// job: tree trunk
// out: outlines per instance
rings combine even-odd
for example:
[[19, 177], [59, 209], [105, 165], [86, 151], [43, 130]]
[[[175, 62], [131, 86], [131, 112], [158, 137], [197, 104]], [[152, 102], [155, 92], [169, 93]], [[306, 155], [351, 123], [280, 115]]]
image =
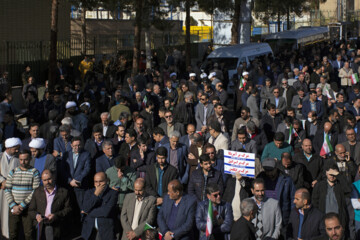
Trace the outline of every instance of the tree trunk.
[[290, 30], [290, 7], [287, 7], [287, 30]]
[[83, 11], [81, 15], [82, 27], [81, 25], [82, 35], [82, 39], [83, 45], [82, 54], [85, 55], [87, 54], [87, 38], [86, 21], [86, 9], [87, 8], [83, 7]]
[[57, 42], [58, 22], [58, 4], [59, 4], [58, 0], [52, 0], [51, 13], [51, 27], [50, 44], [49, 65], [49, 79], [48, 86], [49, 90], [53, 90], [55, 85], [56, 78], [57, 58]]
[[145, 31], [145, 40], [146, 56], [146, 67], [147, 69], [151, 69], [152, 68], [151, 59], [152, 54], [151, 51], [151, 42], [150, 25]]
[[240, 18], [241, 4], [241, 0], [235, 0], [234, 7], [234, 14], [232, 20], [231, 37], [231, 43], [229, 43], [233, 45], [239, 43], [239, 26]]
[[142, 10], [143, 0], [136, 0], [136, 8], [135, 6], [136, 14], [135, 20], [134, 35], [134, 40], [133, 55], [132, 72], [131, 76], [134, 76], [138, 74], [139, 63], [140, 55], [141, 41], [142, 21]]
[[281, 26], [280, 17], [280, 12], [279, 10], [277, 15], [278, 27], [278, 32], [282, 31], [281, 30]]
[[185, 22], [186, 28], [185, 45], [186, 61], [186, 66], [190, 66], [191, 64], [191, 53], [190, 36], [190, 1], [192, 0], [186, 0], [185, 4], [186, 14], [186, 18]]

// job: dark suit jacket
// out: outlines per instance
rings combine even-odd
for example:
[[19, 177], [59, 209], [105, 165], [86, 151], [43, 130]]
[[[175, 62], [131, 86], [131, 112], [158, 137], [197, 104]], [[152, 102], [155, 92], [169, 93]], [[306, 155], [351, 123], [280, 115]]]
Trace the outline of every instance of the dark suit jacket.
[[273, 138], [276, 131], [277, 127], [282, 121], [282, 117], [278, 114], [273, 118], [268, 114], [270, 113], [266, 113], [262, 118], [260, 124], [260, 130], [261, 128], [264, 132], [267, 138], [268, 143], [269, 142], [273, 141]]
[[157, 221], [161, 232], [164, 237], [166, 232], [170, 231], [174, 233], [174, 239], [185, 240], [189, 240], [193, 239], [192, 232], [194, 225], [194, 218], [196, 210], [196, 197], [189, 195], [183, 195], [181, 200], [178, 205], [178, 212], [175, 223], [173, 228], [169, 228], [168, 225], [169, 220], [172, 208], [174, 204], [174, 200], [171, 200], [167, 194], [164, 198], [162, 206], [158, 214]]
[[[290, 107], [292, 103], [292, 100], [295, 95], [297, 95], [297, 93], [294, 87], [290, 86], [289, 86], [286, 93], [286, 102], [288, 107]], [[281, 87], [280, 89], [280, 93], [279, 96], [282, 96], [284, 91], [284, 88]]]
[[95, 226], [95, 219], [97, 218], [98, 231], [102, 239], [115, 240], [114, 223], [116, 216], [116, 210], [118, 194], [115, 190], [112, 189], [107, 186], [103, 192], [98, 196], [94, 195], [95, 188], [87, 190], [84, 197], [83, 207], [82, 210], [86, 213], [85, 216], [82, 229], [82, 234], [81, 234], [84, 239], [89, 239], [92, 231]]
[[163, 175], [162, 182], [162, 196], [159, 196], [158, 191], [158, 183], [159, 179], [157, 171], [158, 166], [158, 162], [153, 164], [147, 167], [146, 171], [145, 180], [145, 189], [146, 193], [152, 196], [157, 197], [164, 197], [167, 193], [167, 187], [169, 182], [175, 179], [178, 179], [178, 175], [177, 170], [176, 168], [168, 164], [165, 168], [165, 171]]
[[188, 149], [190, 147], [190, 143], [189, 136], [188, 134], [186, 135], [181, 136], [181, 139], [180, 137], [179, 142], [187, 146]]
[[[358, 165], [360, 164], [360, 142], [356, 142], [354, 153], [353, 160], [354, 158], [354, 162]], [[346, 151], [350, 153], [350, 145], [348, 141], [344, 142], [341, 144], [345, 147]]]
[[158, 148], [162, 146], [164, 146], [164, 145], [169, 143], [169, 138], [165, 135], [161, 140], [160, 142], [156, 142], [155, 145], [154, 151], [155, 150], [156, 152], [157, 148]]
[[[108, 127], [106, 134], [104, 137], [108, 139], [110, 139], [114, 137], [116, 133], [117, 129], [117, 127], [115, 125], [111, 124], [109, 124]], [[99, 124], [95, 124], [93, 128], [98, 128], [98, 127], [102, 129], [103, 132], [103, 127], [102, 123], [97, 123]]]
[[[187, 184], [189, 177], [189, 171], [190, 167], [188, 163], [187, 162], [187, 158], [188, 152], [186, 146], [180, 143], [179, 142], [176, 150], [177, 152], [177, 159], [178, 165], [177, 167], [179, 175], [179, 180], [180, 180], [182, 184]], [[167, 149], [168, 154], [167, 157], [167, 161], [169, 165], [170, 163], [170, 144], [167, 144], [163, 146]]]
[[[181, 135], [181, 136], [185, 135], [184, 125], [181, 123], [176, 122], [174, 125], [174, 130], [179, 131]], [[167, 135], [168, 137], [167, 127], [167, 123], [165, 122], [163, 123], [162, 123], [158, 126], [164, 130], [166, 136]]]
[[231, 231], [230, 239], [243, 240], [255, 240], [255, 232], [256, 230], [252, 222], [248, 221], [243, 217], [242, 217], [236, 221], [233, 225]]
[[88, 184], [86, 180], [88, 175], [89, 175], [91, 167], [91, 160], [89, 152], [85, 151], [80, 152], [77, 161], [75, 168], [74, 169], [73, 154], [72, 150], [67, 153], [67, 155], [65, 159], [64, 157], [63, 164], [63, 171], [60, 175], [64, 177], [64, 183], [69, 184], [73, 178], [81, 183], [81, 187], [84, 188], [88, 187]]
[[[54, 239], [65, 239], [61, 236], [63, 236], [66, 231], [65, 231], [64, 227], [66, 219], [72, 211], [70, 202], [70, 198], [67, 190], [63, 188], [57, 188], [51, 207], [51, 213], [55, 215], [55, 216], [51, 223], [53, 227], [54, 235]], [[37, 223], [36, 219], [36, 215], [40, 214], [44, 217], [47, 204], [47, 201], [45, 191], [43, 187], [40, 187], [35, 190], [30, 203], [28, 212], [29, 216], [33, 219], [33, 221]], [[40, 233], [42, 233], [43, 221], [40, 225]]]
[[61, 136], [54, 139], [54, 146], [53, 146], [56, 151], [63, 154], [64, 155], [66, 151], [70, 151], [72, 149], [71, 146], [71, 139], [69, 139], [69, 143], [68, 141], [66, 148], [65, 145], [65, 144]]
[[107, 169], [113, 166], [114, 166], [114, 155], [110, 160], [104, 153], [103, 155], [96, 159], [96, 172], [106, 172]]
[[[224, 114], [223, 119], [225, 127], [225, 132], [229, 132], [230, 125], [230, 121]], [[210, 122], [213, 121], [218, 121], [218, 120], [215, 113], [211, 115], [207, 120], [207, 121], [208, 126]]]
[[91, 138], [87, 140], [85, 144], [84, 149], [85, 150], [90, 153], [91, 159], [93, 159], [93, 160], [99, 157], [103, 154], [102, 147], [101, 145], [99, 146], [98, 147], [94, 140], [95, 139]]
[[[308, 114], [311, 110], [310, 100], [304, 100], [302, 106], [302, 114], [304, 119], [307, 119]], [[324, 111], [323, 107], [322, 102], [317, 100], [316, 103], [316, 113], [318, 118], [321, 119], [324, 113]]]

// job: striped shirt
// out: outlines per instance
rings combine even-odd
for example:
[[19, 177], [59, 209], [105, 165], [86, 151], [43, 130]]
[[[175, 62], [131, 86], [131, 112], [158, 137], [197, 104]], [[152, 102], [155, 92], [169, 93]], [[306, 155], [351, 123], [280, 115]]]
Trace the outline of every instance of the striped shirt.
[[8, 202], [10, 209], [12, 209], [16, 205], [20, 205], [25, 209], [31, 201], [34, 190], [39, 187], [40, 183], [40, 175], [39, 171], [35, 168], [30, 168], [26, 170], [22, 170], [18, 167], [10, 171], [6, 182], [5, 191], [5, 196]]

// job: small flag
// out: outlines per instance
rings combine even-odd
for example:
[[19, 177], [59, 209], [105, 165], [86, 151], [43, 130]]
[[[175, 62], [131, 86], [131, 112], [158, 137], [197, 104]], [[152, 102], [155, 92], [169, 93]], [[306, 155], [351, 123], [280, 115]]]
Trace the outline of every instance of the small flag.
[[207, 218], [206, 233], [206, 237], [209, 237], [212, 233], [213, 224], [212, 221], [213, 217], [213, 213], [212, 204], [210, 200], [209, 199], [209, 204]]
[[151, 229], [151, 230], [156, 228], [152, 226], [147, 223], [146, 223], [144, 227], [144, 231]]
[[351, 75], [351, 80], [352, 84], [357, 84], [359, 82], [359, 78], [357, 73], [355, 73]]
[[242, 91], [246, 85], [246, 83], [244, 79], [242, 78], [241, 77], [240, 82], [239, 89]]
[[141, 104], [143, 108], [146, 108], [147, 98], [146, 94], [143, 99], [142, 104]]
[[334, 98], [330, 95], [330, 92], [326, 84], [325, 87], [325, 92], [328, 98], [330, 99]]
[[163, 239], [163, 235], [159, 232], [158, 231], [158, 236], [159, 240], [162, 240]]
[[291, 144], [291, 142], [293, 138], [294, 137], [298, 137], [298, 135], [296, 131], [293, 127], [293, 125], [290, 125], [289, 134], [288, 144]]
[[324, 156], [328, 154], [333, 151], [333, 148], [330, 141], [328, 134], [325, 135], [325, 140], [323, 144], [320, 152], [320, 156]]

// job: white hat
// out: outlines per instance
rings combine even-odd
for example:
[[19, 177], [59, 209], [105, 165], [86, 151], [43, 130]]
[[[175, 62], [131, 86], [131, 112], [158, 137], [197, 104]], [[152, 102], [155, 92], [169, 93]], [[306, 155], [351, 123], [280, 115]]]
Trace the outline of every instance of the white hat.
[[170, 74], [170, 77], [177, 76], [177, 74], [178, 73], [174, 72]]
[[89, 102], [83, 102], [80, 106], [80, 108], [85, 105], [89, 108], [91, 107], [89, 106], [91, 106]]
[[207, 74], [205, 73], [203, 73], [200, 75], [200, 79], [201, 77], [202, 79], [207, 77]]
[[29, 147], [32, 148], [40, 149], [44, 149], [46, 145], [44, 139], [42, 138], [35, 138], [31, 140], [29, 144]]
[[66, 109], [73, 108], [71, 107], [76, 107], [77, 106], [75, 102], [73, 101], [68, 101], [66, 104]]
[[196, 74], [195, 73], [191, 73], [190, 72], [189, 77], [196, 77]]
[[242, 76], [249, 75], [249, 72], [246, 72], [246, 71], [242, 73]]
[[209, 74], [208, 79], [212, 79], [211, 78], [216, 76], [216, 72], [213, 72]]
[[10, 148], [20, 145], [21, 147], [22, 143], [21, 140], [18, 138], [13, 138], [15, 137], [6, 139], [5, 144], [5, 148]]

